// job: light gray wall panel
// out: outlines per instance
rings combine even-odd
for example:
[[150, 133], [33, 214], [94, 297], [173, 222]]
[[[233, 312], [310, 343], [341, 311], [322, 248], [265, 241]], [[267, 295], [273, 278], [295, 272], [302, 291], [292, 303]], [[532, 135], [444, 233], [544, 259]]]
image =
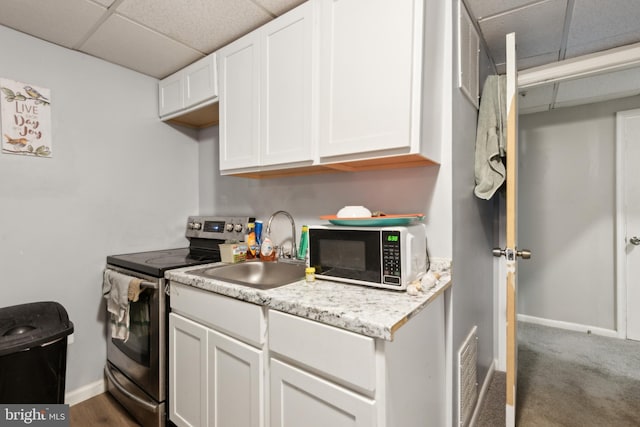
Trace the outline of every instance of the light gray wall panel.
[[640, 97], [631, 97], [618, 100], [521, 116], [519, 135], [520, 150], [519, 189], [519, 246], [533, 250], [533, 259], [519, 264], [518, 312], [522, 314], [541, 318], [615, 330], [614, 220], [615, 216], [615, 112], [640, 107]]
[[102, 379], [106, 353], [106, 308], [102, 298], [101, 281], [107, 255], [187, 246], [184, 230], [187, 215], [198, 213], [198, 147], [194, 132], [178, 130], [159, 121], [157, 117], [157, 80], [82, 54], [53, 45], [0, 26], [0, 37], [5, 57], [15, 59], [0, 62], [0, 76], [51, 89], [53, 158], [31, 158], [0, 153], [0, 270], [3, 276], [1, 306], [47, 300], [56, 300], [66, 308], [75, 328], [73, 344], [69, 345], [66, 388], [67, 392]]

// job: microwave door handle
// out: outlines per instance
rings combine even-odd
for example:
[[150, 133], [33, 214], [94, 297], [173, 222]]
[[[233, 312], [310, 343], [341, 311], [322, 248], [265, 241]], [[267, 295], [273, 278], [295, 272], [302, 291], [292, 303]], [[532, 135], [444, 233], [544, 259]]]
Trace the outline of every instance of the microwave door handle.
[[408, 237], [407, 240], [405, 247], [405, 252], [406, 254], [413, 253], [412, 249], [413, 247], [414, 234], [408, 234], [407, 237]]

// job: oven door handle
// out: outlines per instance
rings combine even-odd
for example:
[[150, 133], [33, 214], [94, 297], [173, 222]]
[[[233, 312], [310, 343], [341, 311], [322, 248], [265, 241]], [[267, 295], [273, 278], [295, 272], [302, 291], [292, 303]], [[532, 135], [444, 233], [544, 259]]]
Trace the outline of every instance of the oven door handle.
[[142, 281], [140, 284], [140, 287], [143, 288], [154, 289], [158, 289], [158, 284], [153, 282], [146, 281]]
[[149, 412], [156, 413], [158, 409], [158, 407], [152, 403], [148, 402], [133, 394], [127, 390], [118, 382], [116, 378], [110, 370], [108, 365], [105, 365], [104, 371], [106, 375], [115, 387], [122, 393], [127, 397], [131, 399], [143, 407]]

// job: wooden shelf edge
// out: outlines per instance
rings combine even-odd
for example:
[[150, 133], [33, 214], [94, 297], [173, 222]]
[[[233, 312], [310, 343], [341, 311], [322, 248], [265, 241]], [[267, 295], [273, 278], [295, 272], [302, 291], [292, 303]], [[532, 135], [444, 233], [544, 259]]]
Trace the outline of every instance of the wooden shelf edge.
[[440, 164], [417, 154], [405, 155], [371, 159], [341, 162], [319, 165], [306, 166], [287, 169], [283, 169], [264, 171], [231, 173], [227, 176], [232, 176], [256, 179], [263, 179], [310, 175], [316, 174], [337, 173], [367, 171], [407, 168], [431, 166], [436, 166]]
[[202, 107], [168, 119], [163, 120], [173, 124], [199, 129], [205, 128], [219, 124], [219, 103], [217, 102]]

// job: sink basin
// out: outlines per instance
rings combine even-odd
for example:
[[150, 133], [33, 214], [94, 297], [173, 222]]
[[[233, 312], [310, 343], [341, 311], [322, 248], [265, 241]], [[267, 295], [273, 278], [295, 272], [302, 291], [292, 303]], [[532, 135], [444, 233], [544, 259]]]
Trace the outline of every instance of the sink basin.
[[305, 265], [300, 265], [283, 263], [251, 261], [241, 263], [210, 267], [186, 271], [186, 273], [199, 276], [233, 283], [247, 286], [259, 289], [271, 289], [286, 285], [295, 282], [304, 278], [305, 272]]

